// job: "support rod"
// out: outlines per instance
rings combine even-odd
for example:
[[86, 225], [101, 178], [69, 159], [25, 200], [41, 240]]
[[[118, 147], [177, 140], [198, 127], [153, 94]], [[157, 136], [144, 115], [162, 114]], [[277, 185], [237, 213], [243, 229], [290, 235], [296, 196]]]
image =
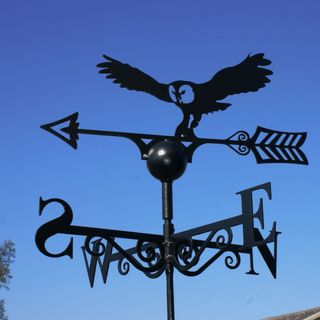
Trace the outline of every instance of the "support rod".
[[167, 320], [174, 320], [174, 300], [173, 277], [173, 273], [174, 269], [173, 264], [173, 249], [172, 236], [174, 233], [174, 226], [172, 223], [173, 216], [172, 195], [172, 181], [162, 182], [162, 211], [164, 223], [163, 226], [164, 241], [165, 261], [166, 280], [167, 296]]

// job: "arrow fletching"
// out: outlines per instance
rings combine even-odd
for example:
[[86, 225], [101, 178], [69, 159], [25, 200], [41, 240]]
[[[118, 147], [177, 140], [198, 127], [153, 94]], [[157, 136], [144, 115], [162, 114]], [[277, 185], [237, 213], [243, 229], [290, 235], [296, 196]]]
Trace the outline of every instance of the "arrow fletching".
[[306, 140], [307, 134], [306, 132], [299, 132], [295, 133], [287, 132], [276, 131], [268, 129], [258, 126], [255, 134], [251, 137], [250, 142], [250, 147], [255, 156], [257, 163], [281, 163], [302, 164], [307, 165], [308, 161], [304, 153], [300, 149], [300, 148]]

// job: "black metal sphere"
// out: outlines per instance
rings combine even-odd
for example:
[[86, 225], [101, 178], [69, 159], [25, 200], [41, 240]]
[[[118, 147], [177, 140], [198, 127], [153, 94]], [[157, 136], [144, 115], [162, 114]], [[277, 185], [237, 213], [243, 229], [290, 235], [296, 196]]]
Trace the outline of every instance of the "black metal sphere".
[[163, 182], [168, 181], [172, 181], [178, 179], [183, 174], [185, 170], [187, 165], [187, 161], [186, 148], [182, 145], [174, 141], [162, 141], [153, 145], [150, 149], [148, 153], [147, 165], [150, 172], [155, 178]]

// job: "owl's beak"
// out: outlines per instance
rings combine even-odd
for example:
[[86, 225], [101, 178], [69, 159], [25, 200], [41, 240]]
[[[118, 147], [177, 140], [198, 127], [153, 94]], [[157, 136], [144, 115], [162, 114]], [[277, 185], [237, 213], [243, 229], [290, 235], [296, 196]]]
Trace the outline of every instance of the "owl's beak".
[[180, 92], [175, 90], [175, 91], [172, 92], [175, 96], [178, 103], [181, 103], [181, 93]]

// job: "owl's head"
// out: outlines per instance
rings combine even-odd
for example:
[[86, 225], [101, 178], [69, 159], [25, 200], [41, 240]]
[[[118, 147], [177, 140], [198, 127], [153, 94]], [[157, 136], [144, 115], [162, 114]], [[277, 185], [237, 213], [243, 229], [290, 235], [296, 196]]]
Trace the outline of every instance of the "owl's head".
[[179, 106], [181, 106], [189, 104], [193, 102], [195, 97], [194, 95], [194, 91], [191, 83], [187, 83], [183, 81], [178, 81], [171, 83], [169, 86], [169, 95], [173, 102]]

